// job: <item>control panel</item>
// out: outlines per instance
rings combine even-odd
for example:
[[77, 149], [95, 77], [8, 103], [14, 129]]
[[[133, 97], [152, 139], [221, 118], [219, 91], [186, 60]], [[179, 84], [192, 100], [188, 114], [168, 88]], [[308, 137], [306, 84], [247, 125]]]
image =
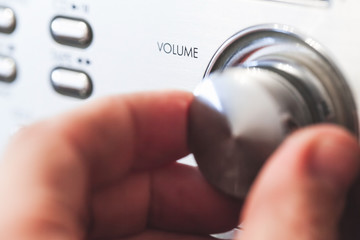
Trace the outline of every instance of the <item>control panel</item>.
[[[255, 44], [272, 45], [274, 41], [284, 42], [285, 37], [274, 38], [274, 32], [286, 32], [290, 37], [296, 32], [308, 46], [319, 51], [323, 68], [332, 67], [328, 77], [338, 76], [347, 90], [338, 94], [350, 96], [350, 105], [345, 101], [333, 104], [333, 99], [340, 97], [334, 93], [327, 94], [325, 100], [339, 112], [342, 106], [348, 106], [347, 112], [336, 116], [338, 120], [342, 114], [349, 125], [355, 129], [357, 125], [357, 108], [360, 98], [360, 71], [357, 64], [360, 53], [360, 36], [357, 32], [360, 26], [360, 2], [356, 0], [343, 1], [339, 0], [231, 0], [226, 2], [217, 0], [141, 0], [119, 1], [69, 0], [0, 0], [0, 108], [2, 113], [0, 123], [0, 150], [4, 148], [10, 136], [22, 127], [40, 119], [66, 111], [103, 96], [140, 91], [163, 89], [179, 89], [193, 91], [203, 78], [221, 67], [233, 66], [237, 57], [220, 57], [219, 52], [232, 52], [237, 56], [243, 53], [248, 41], [255, 41], [251, 37], [241, 44], [231, 45], [234, 36], [249, 29], [257, 29], [261, 26], [267, 26], [271, 31], [263, 34]], [[290, 42], [292, 50], [299, 42]], [[327, 90], [314, 87], [319, 92]], [[231, 47], [238, 48], [234, 52]]]

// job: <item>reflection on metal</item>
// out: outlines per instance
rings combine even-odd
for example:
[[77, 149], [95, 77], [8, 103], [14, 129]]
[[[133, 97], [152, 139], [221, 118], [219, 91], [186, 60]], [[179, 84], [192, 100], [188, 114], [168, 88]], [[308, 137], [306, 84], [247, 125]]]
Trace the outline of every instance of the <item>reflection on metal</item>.
[[82, 48], [86, 48], [91, 44], [93, 36], [92, 30], [89, 24], [85, 20], [79, 19], [74, 19], [60, 16], [53, 19], [50, 26], [51, 34], [55, 41], [61, 44]]
[[16, 77], [17, 73], [17, 69], [15, 61], [12, 58], [3, 56], [0, 55], [0, 81], [10, 83], [14, 81]]
[[358, 135], [358, 121], [356, 117], [356, 107], [351, 93], [344, 78], [335, 66], [325, 55], [319, 44], [309, 38], [304, 38], [298, 35], [287, 26], [273, 25], [252, 28], [238, 34], [228, 40], [219, 50], [212, 60], [207, 70], [204, 80], [195, 92], [195, 98], [190, 108], [189, 121], [189, 146], [195, 157], [200, 169], [209, 182], [222, 191], [232, 196], [243, 199], [247, 194], [262, 165], [289, 133], [298, 128], [323, 122], [341, 125], [353, 133]]
[[239, 198], [244, 198], [263, 163], [283, 140], [287, 134], [296, 128], [311, 124], [313, 120], [311, 113], [306, 106], [306, 102], [293, 86], [284, 78], [280, 75], [265, 69], [245, 68], [233, 68], [220, 73], [213, 74], [202, 83], [196, 92], [196, 97], [190, 108], [189, 131], [189, 145], [198, 163], [200, 169], [211, 183], [226, 193]]
[[54, 89], [59, 93], [68, 96], [77, 98], [84, 99], [88, 98], [91, 94], [93, 90], [92, 82], [90, 77], [84, 72], [71, 69], [61, 68], [57, 68], [52, 71], [50, 78], [51, 82]]
[[10, 34], [11, 33], [15, 30], [16, 24], [16, 18], [15, 14], [12, 9], [5, 7], [1, 7], [0, 5], [0, 33]]

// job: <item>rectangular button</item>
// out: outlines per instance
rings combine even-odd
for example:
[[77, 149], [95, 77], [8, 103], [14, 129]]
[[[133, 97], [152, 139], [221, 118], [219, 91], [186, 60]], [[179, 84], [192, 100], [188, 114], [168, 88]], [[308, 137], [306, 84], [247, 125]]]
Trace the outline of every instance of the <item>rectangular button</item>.
[[16, 24], [16, 20], [14, 12], [10, 8], [4, 7], [0, 7], [0, 32], [2, 33], [6, 33], [8, 34], [13, 32], [15, 28]]
[[85, 48], [89, 46], [92, 40], [92, 30], [90, 26], [86, 21], [82, 20], [63, 17], [57, 17], [52, 20], [51, 25], [51, 34], [55, 41], [61, 44], [82, 48]]
[[62, 68], [57, 68], [52, 71], [51, 76], [51, 81], [52, 85], [57, 92], [63, 95], [69, 96], [82, 99], [88, 98], [91, 95], [93, 87], [92, 86], [92, 82], [89, 76], [84, 72], [70, 69]]
[[15, 80], [17, 72], [16, 65], [15, 61], [11, 58], [10, 57], [0, 56], [0, 81], [11, 82]]

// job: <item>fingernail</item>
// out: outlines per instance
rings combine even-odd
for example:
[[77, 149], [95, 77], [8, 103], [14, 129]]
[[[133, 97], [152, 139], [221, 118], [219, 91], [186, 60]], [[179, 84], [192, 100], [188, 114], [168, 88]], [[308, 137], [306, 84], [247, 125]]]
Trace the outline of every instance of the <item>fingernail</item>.
[[342, 188], [346, 189], [355, 178], [358, 172], [360, 165], [360, 154], [358, 144], [356, 140], [343, 130], [334, 132], [325, 133], [319, 137], [313, 148], [311, 161], [314, 172], [318, 177], [334, 183], [336, 187]]

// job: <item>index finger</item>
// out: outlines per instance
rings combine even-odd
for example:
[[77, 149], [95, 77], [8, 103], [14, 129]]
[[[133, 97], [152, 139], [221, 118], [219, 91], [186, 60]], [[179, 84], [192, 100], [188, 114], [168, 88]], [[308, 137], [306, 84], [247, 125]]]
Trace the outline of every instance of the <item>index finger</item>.
[[80, 109], [71, 112], [59, 118], [54, 118], [51, 125], [44, 126], [44, 130], [57, 137], [66, 144], [68, 149], [84, 160], [83, 164], [88, 164], [91, 172], [92, 184], [99, 185], [119, 178], [132, 169], [154, 168], [178, 159], [189, 153], [186, 142], [186, 127], [188, 106], [192, 100], [192, 94], [185, 92], [173, 91], [164, 93], [157, 92], [115, 96], [91, 103]]
[[[84, 107], [61, 116], [35, 124], [22, 130], [13, 139], [3, 157], [0, 170], [0, 237], [7, 233], [32, 235], [34, 230], [44, 229], [48, 232], [58, 232], [74, 235], [81, 237], [84, 233], [84, 225], [88, 220], [91, 187], [110, 183], [124, 176], [132, 169], [152, 168], [175, 160], [187, 154], [186, 137], [186, 118], [189, 104], [193, 97], [190, 93], [174, 92], [160, 93], [146, 93], [111, 97], [91, 103]], [[19, 239], [19, 236], [6, 237], [9, 239]]]
[[[89, 104], [80, 109], [35, 125], [23, 130], [13, 141], [5, 156], [5, 167], [0, 168], [0, 239], [2, 225], [5, 232], [30, 235], [29, 231], [39, 230], [77, 236], [80, 240], [86, 233], [86, 222], [95, 218], [99, 227], [106, 222], [107, 211], [117, 221], [131, 216], [133, 226], [140, 231], [148, 225], [169, 230], [200, 232], [211, 232], [236, 222], [238, 211], [237, 203], [229, 207], [220, 207], [231, 202], [209, 187], [197, 172], [181, 171], [177, 168], [163, 168], [163, 171], [142, 171], [160, 167], [187, 154], [187, 111], [193, 98], [192, 94], [183, 92], [158, 92], [113, 97]], [[146, 181], [124, 192], [117, 188], [110, 192], [110, 196], [102, 194], [101, 201], [96, 201], [100, 207], [91, 207], [96, 190], [111, 188], [112, 184], [121, 183], [135, 170], [144, 173]], [[131, 198], [140, 192], [143, 197]], [[177, 221], [169, 221], [176, 214]], [[112, 208], [108, 201], [117, 203]], [[22, 237], [15, 236], [7, 239], [18, 239]], [[136, 210], [137, 216], [133, 211], [136, 206], [140, 206]], [[206, 204], [201, 203], [201, 199], [206, 199]], [[129, 196], [132, 201], [124, 202]], [[94, 185], [100, 187], [92, 191]], [[220, 223], [213, 218], [208, 216], [215, 216]], [[170, 191], [175, 185], [177, 190]], [[27, 231], [18, 231], [22, 227]]]

